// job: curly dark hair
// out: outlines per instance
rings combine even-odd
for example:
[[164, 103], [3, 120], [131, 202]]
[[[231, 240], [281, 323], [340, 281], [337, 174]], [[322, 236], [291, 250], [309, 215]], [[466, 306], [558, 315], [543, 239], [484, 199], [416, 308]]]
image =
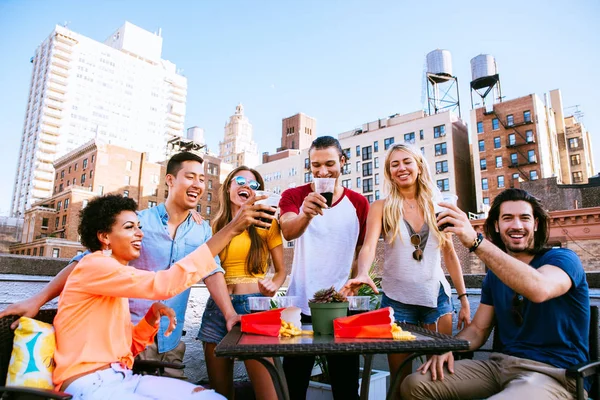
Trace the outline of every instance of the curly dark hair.
[[506, 252], [506, 247], [501, 238], [500, 233], [496, 231], [495, 227], [500, 217], [500, 208], [502, 204], [507, 201], [523, 201], [527, 202], [531, 205], [533, 212], [533, 216], [537, 222], [537, 231], [534, 232], [534, 247], [530, 250], [531, 254], [536, 254], [547, 248], [547, 243], [549, 235], [549, 214], [543, 207], [537, 198], [524, 190], [516, 188], [511, 188], [505, 190], [495, 197], [487, 217], [484, 227], [484, 231], [489, 240], [493, 242], [498, 247]]
[[97, 236], [98, 233], [105, 233], [110, 232], [118, 214], [124, 211], [137, 211], [137, 203], [132, 198], [128, 198], [115, 194], [108, 194], [92, 199], [80, 212], [80, 223], [78, 229], [81, 243], [92, 252], [101, 250], [101, 244]]

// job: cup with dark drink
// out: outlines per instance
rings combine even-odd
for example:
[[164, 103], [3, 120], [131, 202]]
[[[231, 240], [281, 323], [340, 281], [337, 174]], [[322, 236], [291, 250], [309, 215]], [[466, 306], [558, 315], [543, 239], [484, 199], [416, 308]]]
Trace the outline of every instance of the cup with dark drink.
[[333, 202], [333, 196], [335, 188], [336, 178], [313, 178], [314, 185], [315, 189], [315, 192], [320, 194], [326, 199], [327, 207], [331, 207]]
[[260, 312], [270, 310], [272, 305], [270, 297], [248, 297], [248, 307], [251, 313]]
[[[259, 200], [254, 204], [265, 204], [273, 208], [271, 211], [265, 210], [261, 210], [261, 211], [275, 216], [281, 196], [272, 192], [267, 191], [255, 190], [256, 196], [261, 196], [265, 195], [269, 196], [265, 199]], [[260, 221], [268, 223], [272, 223], [272, 219], [264, 218], [259, 218]], [[260, 226], [255, 227], [263, 229], [268, 229], [268, 228]]]
[[349, 309], [348, 315], [354, 315], [362, 313], [369, 311], [370, 303], [370, 296], [347, 296], [349, 304], [348, 310]]
[[[445, 208], [439, 205], [440, 202], [449, 203], [456, 206], [457, 202], [458, 196], [450, 193], [441, 193], [441, 197], [438, 201], [434, 202], [434, 208], [436, 219], [440, 213], [444, 211]], [[443, 232], [446, 228], [454, 226], [449, 223], [445, 223], [438, 226], [439, 230]]]

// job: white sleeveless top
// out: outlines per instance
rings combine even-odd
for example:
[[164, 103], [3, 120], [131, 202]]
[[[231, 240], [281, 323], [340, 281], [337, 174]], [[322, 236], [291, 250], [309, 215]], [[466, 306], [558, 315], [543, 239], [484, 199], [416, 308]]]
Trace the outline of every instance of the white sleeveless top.
[[423, 257], [421, 261], [414, 260], [412, 254], [415, 248], [410, 242], [410, 234], [404, 221], [399, 221], [401, 239], [397, 237], [391, 245], [385, 239], [384, 244], [385, 254], [382, 279], [382, 288], [386, 296], [394, 300], [407, 304], [436, 308], [441, 283], [447, 296], [451, 296], [450, 286], [441, 267], [441, 251], [438, 239], [430, 226], [430, 234], [423, 252]]

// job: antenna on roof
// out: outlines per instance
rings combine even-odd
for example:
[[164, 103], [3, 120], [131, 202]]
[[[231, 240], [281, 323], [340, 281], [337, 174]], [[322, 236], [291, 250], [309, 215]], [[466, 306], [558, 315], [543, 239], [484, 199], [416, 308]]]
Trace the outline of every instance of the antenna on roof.
[[64, 21], [62, 25], [64, 28], [68, 28], [68, 25], [72, 22], [70, 21]]

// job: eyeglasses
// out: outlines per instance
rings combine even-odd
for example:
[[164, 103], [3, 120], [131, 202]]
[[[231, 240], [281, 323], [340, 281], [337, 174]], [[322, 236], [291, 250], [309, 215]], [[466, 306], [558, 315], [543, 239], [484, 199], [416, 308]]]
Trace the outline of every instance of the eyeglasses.
[[515, 292], [515, 293], [512, 299], [512, 309], [511, 309], [514, 321], [516, 325], [521, 326], [524, 321], [523, 313], [524, 309], [524, 304], [525, 304], [523, 296]]
[[420, 235], [415, 233], [416, 234], [411, 235], [410, 239], [411, 243], [415, 248], [415, 250], [412, 254], [413, 259], [417, 261], [421, 261], [423, 257], [423, 252], [420, 247], [421, 243], [421, 239]]
[[247, 180], [245, 177], [241, 176], [237, 176], [232, 179], [237, 183], [238, 186], [243, 186], [247, 184], [248, 184], [249, 188], [253, 190], [258, 190], [260, 187], [260, 183], [255, 180]]

